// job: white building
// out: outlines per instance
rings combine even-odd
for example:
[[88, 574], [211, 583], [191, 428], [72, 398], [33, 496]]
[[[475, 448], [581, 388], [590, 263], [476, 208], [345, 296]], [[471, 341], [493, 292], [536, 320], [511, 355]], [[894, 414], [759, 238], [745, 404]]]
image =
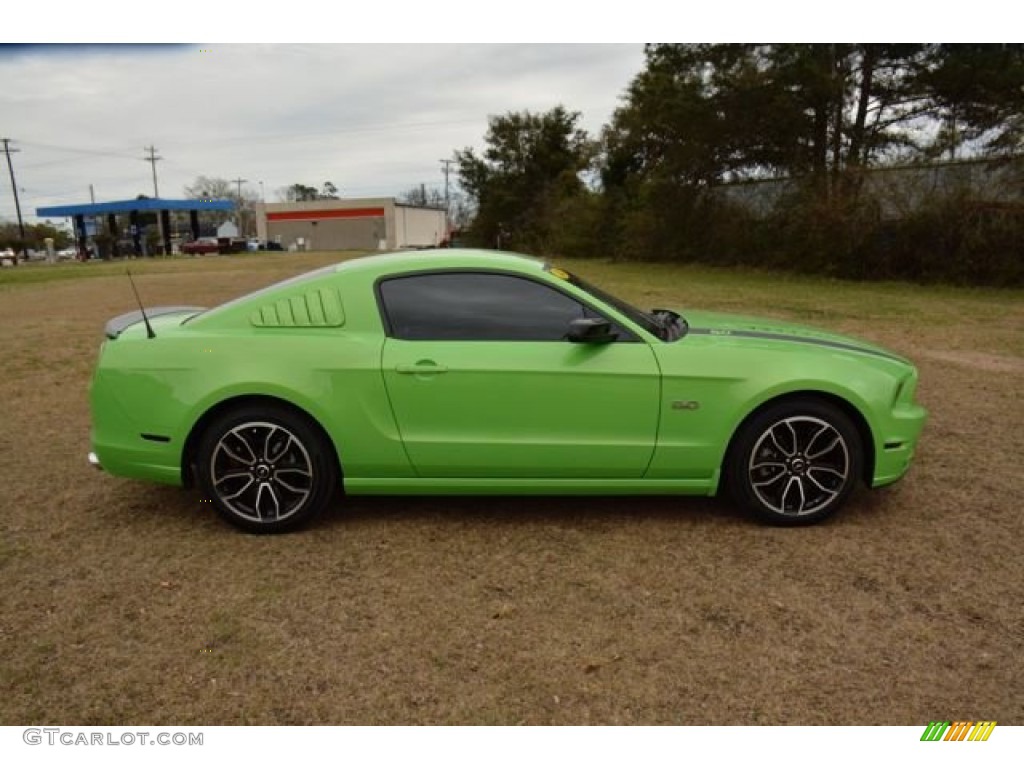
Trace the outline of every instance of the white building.
[[395, 198], [364, 198], [354, 199], [257, 204], [257, 234], [261, 240], [278, 242], [286, 249], [293, 245], [309, 250], [387, 250], [438, 246], [447, 236], [446, 214], [443, 209], [414, 206], [397, 202]]
[[217, 229], [217, 238], [238, 238], [239, 232], [237, 225], [233, 222], [229, 220], [220, 225]]

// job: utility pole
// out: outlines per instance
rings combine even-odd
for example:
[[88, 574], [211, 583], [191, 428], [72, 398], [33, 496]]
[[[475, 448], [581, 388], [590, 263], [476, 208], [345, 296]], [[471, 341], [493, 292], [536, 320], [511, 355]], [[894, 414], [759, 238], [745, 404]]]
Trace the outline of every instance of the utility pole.
[[243, 203], [241, 189], [241, 185], [249, 180], [237, 178], [231, 181], [237, 184], [237, 194], [238, 220], [239, 235], [245, 237], [243, 217]]
[[450, 159], [443, 159], [439, 161], [443, 164], [443, 170], [445, 181], [445, 201], [446, 223], [446, 229], [449, 224], [450, 212], [449, 181], [450, 165], [454, 163], [454, 160]]
[[95, 200], [94, 185], [90, 183], [89, 188], [91, 203], [95, 205]]
[[143, 158], [144, 161], [151, 163], [154, 189], [154, 197], [159, 198], [156, 168], [156, 162], [163, 159], [163, 158], [156, 155], [156, 148], [152, 146], [142, 148], [149, 153], [149, 157]]
[[[142, 159], [152, 165], [152, 171], [154, 190], [154, 198], [159, 198], [156, 169], [156, 162], [163, 158], [156, 155], [156, 147], [152, 145], [149, 147], [142, 148], [149, 153], [149, 157]], [[164, 230], [163, 221], [163, 217], [160, 211], [157, 211], [157, 216], [158, 230], [160, 237], [160, 242], [165, 244], [166, 240]]]
[[[21, 213], [17, 187], [10, 154], [21, 150], [13, 149], [9, 146], [10, 138], [2, 138], [2, 140], [9, 170], [16, 209], [19, 228], [19, 237], [24, 244], [25, 236], [24, 226]], [[13, 262], [17, 264], [17, 257]], [[23, 244], [22, 249], [25, 249]]]

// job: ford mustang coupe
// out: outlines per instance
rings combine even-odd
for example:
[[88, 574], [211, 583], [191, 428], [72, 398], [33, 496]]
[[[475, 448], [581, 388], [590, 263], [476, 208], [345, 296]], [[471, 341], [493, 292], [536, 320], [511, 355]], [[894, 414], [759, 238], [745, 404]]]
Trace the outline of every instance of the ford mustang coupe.
[[926, 413], [914, 400], [918, 372], [909, 361], [874, 344], [798, 325], [697, 311], [642, 310], [542, 261], [500, 252], [444, 250], [380, 255], [346, 261], [271, 286], [215, 308], [163, 307], [130, 312], [108, 322], [90, 392], [93, 421], [91, 463], [117, 476], [197, 487], [227, 521], [250, 532], [281, 532], [307, 523], [340, 491], [350, 494], [714, 494], [724, 488], [743, 507], [765, 522], [784, 525], [815, 523], [837, 511], [860, 481], [874, 488], [894, 482], [907, 472]]

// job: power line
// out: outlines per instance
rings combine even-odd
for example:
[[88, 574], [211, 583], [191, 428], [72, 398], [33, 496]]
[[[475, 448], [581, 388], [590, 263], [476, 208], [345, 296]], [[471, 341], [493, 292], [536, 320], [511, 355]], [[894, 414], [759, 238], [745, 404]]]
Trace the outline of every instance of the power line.
[[208, 171], [200, 171], [192, 167], [183, 165], [176, 160], [165, 160], [163, 161], [170, 167], [186, 173], [196, 178], [203, 176], [210, 178], [211, 176]]
[[[203, 140], [202, 146], [207, 147], [229, 143], [235, 146], [283, 140], [292, 141], [299, 139], [325, 137], [363, 133], [380, 133], [397, 130], [411, 130], [429, 127], [464, 125], [479, 123], [479, 118], [466, 119], [368, 124], [346, 128], [304, 132], [290, 132], [282, 134], [254, 134]], [[23, 146], [78, 154], [86, 156], [78, 159], [86, 159], [91, 156], [131, 159], [135, 156], [111, 149], [95, 149], [31, 141], [18, 141]], [[66, 159], [35, 163], [24, 167], [42, 167], [71, 161]], [[184, 142], [171, 142], [177, 146]], [[150, 158], [146, 156], [145, 161], [150, 163]], [[189, 142], [190, 146], [194, 146], [195, 142]], [[149, 151], [156, 148], [143, 148]]]
[[11, 180], [12, 190], [14, 198], [19, 228], [19, 233], [21, 241], [25, 241], [25, 233], [18, 195], [18, 191], [11, 159], [11, 152], [18, 152], [19, 150], [10, 148], [9, 144], [11, 140], [7, 138], [0, 139], [3, 143]]
[[95, 149], [74, 147], [36, 142], [37, 141], [20, 141], [19, 143], [24, 146], [78, 154], [97, 156], [131, 159], [133, 156], [125, 153], [112, 150]]
[[[297, 139], [324, 137], [362, 133], [378, 133], [387, 131], [433, 127], [471, 124], [480, 122], [480, 118], [467, 119], [397, 123], [389, 123], [369, 124], [344, 128], [337, 128], [321, 131], [298, 132], [292, 131], [281, 134], [254, 134], [203, 140], [203, 146], [212, 146], [228, 143], [235, 145], [253, 143], [271, 142], [281, 140], [291, 141]], [[176, 145], [184, 142], [172, 142]]]
[[91, 162], [95, 163], [101, 161], [101, 158], [91, 154], [85, 154], [77, 157], [63, 158], [38, 162], [23, 165], [22, 169], [33, 169], [49, 167], [58, 165], [65, 167], [73, 163]]

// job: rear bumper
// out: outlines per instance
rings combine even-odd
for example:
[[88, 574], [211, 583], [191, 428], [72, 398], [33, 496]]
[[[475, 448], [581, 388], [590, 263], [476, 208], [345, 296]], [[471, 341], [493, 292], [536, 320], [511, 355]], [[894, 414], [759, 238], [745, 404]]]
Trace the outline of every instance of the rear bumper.
[[[181, 485], [181, 442], [172, 436], [157, 440], [143, 434], [147, 430], [128, 415], [120, 400], [113, 395], [113, 388], [104, 371], [98, 369], [90, 389], [90, 401], [93, 417], [93, 425], [91, 430], [89, 463], [111, 475], [175, 485]], [[164, 423], [157, 422], [148, 427], [161, 436], [169, 432]]]
[[158, 446], [139, 440], [127, 445], [122, 443], [117, 444], [93, 442], [94, 451], [89, 453], [89, 464], [113, 476], [180, 486], [184, 483], [179, 462], [180, 455], [173, 446], [162, 444]]

